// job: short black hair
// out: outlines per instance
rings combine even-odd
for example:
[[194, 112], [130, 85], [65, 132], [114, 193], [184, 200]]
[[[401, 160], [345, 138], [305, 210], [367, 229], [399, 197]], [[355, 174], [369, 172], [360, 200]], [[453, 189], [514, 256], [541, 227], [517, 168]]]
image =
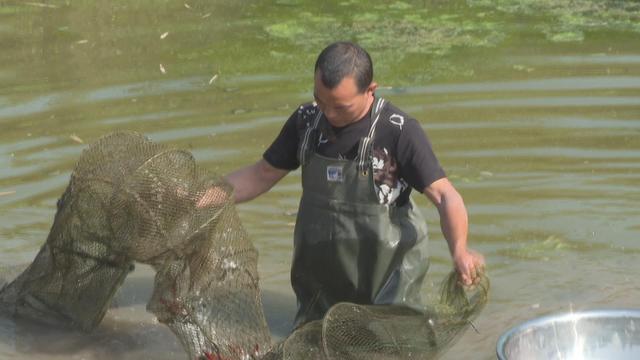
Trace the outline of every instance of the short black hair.
[[373, 76], [373, 67], [371, 57], [365, 50], [355, 43], [344, 41], [340, 41], [331, 44], [324, 49], [319, 55], [315, 65], [315, 73], [320, 69], [321, 75], [321, 80], [325, 86], [331, 89], [335, 88], [346, 76], [354, 76], [359, 91], [364, 92], [372, 82]]

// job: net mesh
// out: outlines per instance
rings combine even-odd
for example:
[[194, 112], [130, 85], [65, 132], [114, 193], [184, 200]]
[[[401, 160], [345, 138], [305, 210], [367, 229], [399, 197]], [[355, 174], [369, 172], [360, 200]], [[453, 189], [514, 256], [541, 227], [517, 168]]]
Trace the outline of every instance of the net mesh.
[[[231, 201], [231, 187], [220, 178], [209, 175], [197, 167], [190, 153], [154, 144], [139, 134], [117, 133], [103, 137], [83, 152], [71, 176], [70, 182], [58, 204], [58, 210], [46, 242], [31, 265], [12, 282], [3, 288], [0, 297], [4, 309], [16, 315], [58, 325], [66, 325], [90, 331], [101, 321], [113, 296], [136, 261], [152, 265], [156, 271], [153, 295], [147, 307], [178, 336], [190, 358], [241, 358], [254, 357], [269, 350], [270, 340], [260, 300], [257, 270], [257, 254], [241, 224]], [[195, 205], [206, 193], [212, 205], [200, 208]]]
[[456, 272], [452, 271], [443, 281], [441, 286], [439, 302], [431, 306], [423, 313], [406, 307], [390, 305], [361, 305], [350, 303], [339, 303], [330, 308], [322, 320], [314, 321], [304, 325], [273, 349], [272, 359], [345, 359], [349, 360], [364, 359], [434, 359], [453, 345], [458, 337], [462, 335], [487, 302], [489, 290], [489, 279], [483, 273], [478, 284], [471, 288], [465, 288], [459, 282]]
[[[232, 189], [222, 178], [209, 174], [197, 166], [190, 152], [165, 148], [136, 133], [113, 133], [102, 138], [84, 150], [58, 203], [58, 208], [48, 238], [29, 267], [0, 290], [0, 311], [54, 325], [91, 330], [102, 320], [114, 295], [136, 262], [150, 264], [156, 271], [153, 294], [146, 308], [174, 332], [191, 359], [427, 359], [446, 349], [486, 304], [489, 287], [488, 279], [484, 277], [473, 293], [466, 292], [453, 272], [443, 283], [440, 304], [425, 313], [398, 306], [381, 306], [338, 303], [320, 320], [311, 322], [297, 329], [285, 340], [272, 346], [261, 303], [257, 269], [257, 253], [241, 224], [234, 207]], [[207, 198], [207, 206], [196, 206], [202, 198]]]

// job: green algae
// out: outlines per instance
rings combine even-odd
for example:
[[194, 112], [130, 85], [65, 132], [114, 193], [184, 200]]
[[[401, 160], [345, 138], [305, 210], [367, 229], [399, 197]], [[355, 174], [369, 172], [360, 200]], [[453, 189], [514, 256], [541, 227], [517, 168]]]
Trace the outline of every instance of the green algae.
[[[382, 69], [383, 78], [393, 68], [393, 84], [398, 85], [429, 81], [450, 76], [469, 77], [476, 75], [472, 65], [473, 60], [465, 62], [455, 61], [459, 54], [467, 51], [479, 54], [502, 45], [508, 41], [520, 41], [521, 37], [553, 43], [581, 43], [592, 33], [611, 31], [640, 32], [640, 3], [606, 0], [457, 0], [444, 3], [437, 3], [411, 0], [386, 2], [380, 1], [363, 2], [352, 0], [344, 0], [333, 4], [305, 1], [298, 7], [286, 7], [279, 13], [257, 20], [255, 25], [260, 26], [277, 52], [271, 52], [273, 60], [284, 59], [279, 54], [282, 48], [297, 48], [296, 56], [304, 62], [312, 63], [319, 49], [334, 41], [345, 40], [358, 42], [369, 51], [376, 60], [376, 69]], [[413, 69], [412, 73], [404, 72], [405, 68]]]
[[631, 31], [640, 32], [640, 3], [614, 0], [466, 0], [470, 7], [489, 9], [510, 15], [530, 17], [538, 22], [536, 28], [544, 34], [547, 39], [553, 42], [579, 42], [584, 40], [585, 32], [604, 29], [620, 31]]
[[356, 1], [343, 1], [338, 4], [345, 10], [338, 13], [302, 13], [291, 16], [286, 20], [265, 25], [264, 29], [271, 36], [288, 41], [300, 46], [317, 48], [325, 43], [338, 39], [348, 39], [360, 42], [367, 47], [392, 52], [400, 50], [404, 53], [418, 53], [440, 56], [446, 55], [454, 48], [493, 47], [502, 42], [507, 34], [513, 33], [514, 21], [505, 17], [513, 16], [524, 19], [525, 24], [531, 23], [534, 30], [541, 33], [551, 42], [577, 42], [585, 40], [585, 32], [601, 28], [636, 31], [640, 31], [640, 4], [616, 1], [590, 0], [467, 0], [465, 4], [437, 9], [433, 6], [419, 6], [419, 2], [396, 1], [389, 3], [374, 3], [366, 8]]
[[[316, 49], [320, 44], [339, 39], [350, 39], [358, 42], [372, 51], [381, 50], [386, 52], [419, 53], [442, 56], [457, 46], [494, 46], [504, 38], [498, 26], [490, 21], [476, 22], [468, 21], [455, 14], [430, 15], [426, 9], [417, 9], [405, 2], [395, 2], [388, 5], [378, 5], [362, 13], [358, 12], [345, 18], [315, 15], [305, 12], [297, 14], [295, 18], [265, 26], [265, 31], [273, 37], [289, 41], [299, 46]], [[342, 3], [341, 6], [351, 6], [351, 3]]]
[[396, 1], [388, 6], [389, 9], [400, 10], [406, 10], [414, 8], [409, 4], [405, 2], [400, 1]]
[[[376, 65], [376, 78], [387, 85], [398, 86], [429, 82], [435, 79], [472, 77], [477, 75], [475, 63], [479, 63], [496, 48], [523, 39], [541, 42], [574, 43], [585, 41], [591, 34], [611, 30], [640, 32], [640, 4], [595, 0], [535, 0], [454, 0], [446, 2], [429, 2], [413, 0], [372, 1], [342, 0], [331, 2], [316, 2], [305, 0], [277, 0], [268, 4], [257, 2], [229, 2], [218, 9], [205, 2], [191, 1], [189, 9], [180, 3], [161, 2], [159, 6], [169, 8], [189, 20], [173, 26], [164, 26], [165, 19], [155, 19], [148, 32], [132, 33], [139, 30], [124, 26], [131, 12], [150, 6], [150, 1], [146, 0], [138, 4], [127, 4], [126, 11], [115, 5], [103, 6], [113, 14], [111, 22], [105, 25], [108, 29], [89, 41], [120, 41], [133, 37], [162, 50], [159, 59], [166, 67], [175, 61], [185, 68], [196, 65], [200, 59], [207, 58], [213, 67], [221, 67], [229, 74], [241, 68], [243, 72], [264, 71], [265, 66], [273, 66], [275, 70], [286, 68], [300, 77], [312, 66], [319, 50], [335, 40], [349, 40], [359, 42], [371, 53]], [[85, 39], [88, 30], [75, 25], [54, 34], [61, 44], [73, 46], [75, 42]], [[19, 6], [22, 12], [45, 10], [32, 6]], [[229, 13], [225, 21], [212, 21], [220, 12]], [[158, 35], [170, 30], [171, 36], [161, 41]], [[5, 6], [0, 11], [15, 12], [17, 7]], [[72, 7], [61, 5], [57, 12], [71, 11]], [[243, 49], [250, 49], [251, 55], [247, 57]], [[169, 52], [171, 46], [177, 46], [177, 51]]]
[[300, 24], [296, 22], [291, 21], [289, 22], [285, 22], [272, 25], [266, 27], [265, 30], [272, 36], [280, 38], [293, 38], [304, 35], [306, 31], [305, 27]]
[[524, 243], [517, 247], [497, 251], [502, 255], [514, 258], [529, 260], [541, 260], [546, 261], [550, 259], [550, 257], [559, 252], [570, 250], [576, 248], [569, 241], [559, 236], [551, 235], [543, 240], [535, 240]]
[[13, 6], [3, 5], [4, 6], [0, 6], [0, 15], [9, 15], [16, 14], [22, 11], [22, 8], [17, 6]]

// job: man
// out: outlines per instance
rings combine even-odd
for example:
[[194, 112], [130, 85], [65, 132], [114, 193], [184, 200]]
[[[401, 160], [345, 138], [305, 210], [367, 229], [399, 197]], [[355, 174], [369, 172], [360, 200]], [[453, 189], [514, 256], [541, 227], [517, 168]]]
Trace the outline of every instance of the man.
[[[420, 310], [422, 306], [420, 289], [428, 267], [426, 223], [409, 197], [412, 188], [424, 194], [438, 209], [442, 231], [447, 241], [455, 267], [463, 284], [470, 285], [476, 281], [484, 264], [483, 257], [467, 248], [468, 219], [463, 200], [445, 176], [419, 123], [385, 100], [375, 95], [377, 85], [373, 80], [372, 62], [367, 52], [357, 45], [349, 42], [337, 42], [323, 49], [315, 64], [314, 103], [299, 107], [291, 116], [276, 139], [258, 162], [229, 174], [226, 178], [235, 190], [235, 201], [239, 203], [250, 200], [267, 191], [292, 170], [302, 166], [302, 195], [294, 235], [294, 255], [290, 279], [299, 303], [295, 326], [321, 318], [334, 303], [345, 301], [366, 304], [401, 304]], [[207, 203], [207, 195], [200, 202], [201, 207]]]

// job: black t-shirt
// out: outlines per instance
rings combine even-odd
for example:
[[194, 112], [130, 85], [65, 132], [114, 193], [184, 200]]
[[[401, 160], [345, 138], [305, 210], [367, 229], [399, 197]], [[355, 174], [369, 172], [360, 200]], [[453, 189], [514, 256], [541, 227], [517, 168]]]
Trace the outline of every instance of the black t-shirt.
[[[376, 191], [381, 204], [389, 204], [404, 205], [408, 200], [412, 187], [420, 192], [435, 181], [446, 176], [435, 155], [424, 131], [418, 122], [387, 101], [381, 112], [375, 131], [373, 143], [373, 166]], [[262, 156], [270, 165], [280, 169], [292, 170], [297, 169], [300, 165], [297, 155], [300, 137], [308, 122], [312, 121], [319, 109], [314, 103], [301, 106], [292, 114], [283, 127], [279, 135]], [[367, 135], [373, 122], [369, 112], [363, 119], [340, 128], [332, 127], [323, 116], [320, 122], [321, 135], [318, 142], [317, 152], [321, 155], [332, 158], [339, 158], [353, 160], [357, 155], [359, 140]]]

